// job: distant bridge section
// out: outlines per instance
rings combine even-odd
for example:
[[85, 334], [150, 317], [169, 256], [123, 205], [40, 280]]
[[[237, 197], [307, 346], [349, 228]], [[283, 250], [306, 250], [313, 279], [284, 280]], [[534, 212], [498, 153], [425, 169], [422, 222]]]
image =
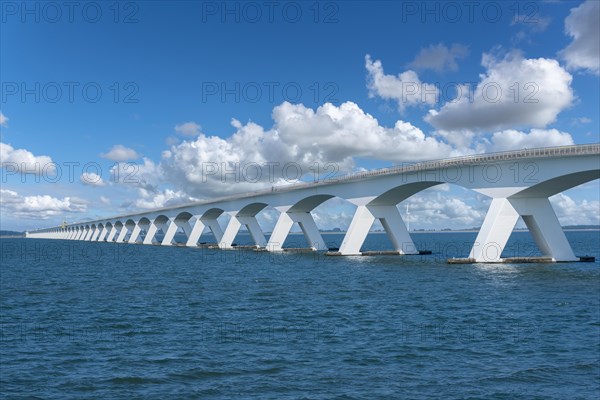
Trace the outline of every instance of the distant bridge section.
[[[339, 249], [338, 255], [361, 255], [365, 239], [376, 219], [380, 220], [397, 254], [419, 254], [416, 247], [397, 207], [399, 203], [428, 188], [447, 183], [470, 189], [491, 198], [491, 204], [468, 258], [476, 262], [501, 262], [504, 248], [519, 218], [524, 220], [543, 256], [554, 261], [577, 261], [549, 201], [549, 197], [584, 183], [600, 178], [600, 144], [542, 148], [476, 155], [424, 162], [364, 172], [313, 183], [302, 183], [178, 206], [49, 228], [26, 233], [27, 238], [37, 238], [170, 245], [174, 244], [175, 234], [182, 229], [186, 236], [185, 246], [197, 247], [201, 234], [207, 229], [211, 231], [221, 249], [233, 249], [234, 240], [242, 225], [246, 226], [257, 248], [267, 251], [280, 251], [293, 225], [299, 225], [310, 247], [315, 251], [328, 250], [311, 213], [320, 204], [335, 197], [347, 200], [357, 206], [356, 211]], [[276, 209], [280, 214], [272, 233], [267, 239], [256, 218], [267, 206]], [[226, 214], [230, 216], [229, 222], [223, 228], [218, 219]], [[157, 237], [162, 232], [162, 240], [158, 244]]]

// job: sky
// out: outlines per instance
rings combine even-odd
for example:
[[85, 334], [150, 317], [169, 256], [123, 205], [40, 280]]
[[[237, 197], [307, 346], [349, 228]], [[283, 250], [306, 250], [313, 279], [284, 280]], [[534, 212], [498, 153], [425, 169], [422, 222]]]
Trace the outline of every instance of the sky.
[[[42, 2], [0, 1], [0, 160], [2, 164], [0, 229], [22, 231], [201, 200], [322, 177], [418, 161], [505, 150], [599, 142], [600, 1], [489, 1], [473, 2], [311, 1], [219, 2], [209, 1]], [[399, 205], [402, 213], [409, 204], [411, 229], [471, 228], [481, 225], [490, 200], [472, 191], [445, 184], [414, 196]], [[596, 180], [550, 198], [562, 225], [600, 224], [599, 184]], [[355, 208], [342, 199], [332, 199], [312, 211], [320, 229], [347, 228]], [[259, 217], [265, 231], [272, 229], [277, 213], [268, 209]]]

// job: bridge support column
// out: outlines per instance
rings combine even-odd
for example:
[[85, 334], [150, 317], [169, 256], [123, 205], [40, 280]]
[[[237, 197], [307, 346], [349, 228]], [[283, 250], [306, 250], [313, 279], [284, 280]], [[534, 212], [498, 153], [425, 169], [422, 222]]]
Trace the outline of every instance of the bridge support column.
[[322, 250], [327, 250], [327, 247], [310, 212], [288, 212], [289, 206], [276, 208], [281, 212], [273, 231], [266, 246], [268, 251], [283, 251], [282, 247], [294, 223], [298, 223], [304, 235], [309, 246], [315, 251]]
[[209, 227], [215, 238], [217, 243], [221, 243], [224, 233], [221, 227], [221, 226], [216, 218], [211, 218], [209, 219], [202, 219], [205, 225]]
[[232, 213], [223, 235], [219, 243], [219, 247], [222, 249], [229, 249], [233, 248], [232, 245], [235, 238], [241, 226], [241, 222], [235, 215], [235, 213]]
[[99, 236], [100, 232], [101, 231], [97, 228], [95, 229], [94, 229], [93, 233], [90, 239], [90, 241], [96, 241], [98, 236]]
[[89, 241], [91, 237], [92, 233], [93, 232], [91, 228], [87, 229], [86, 228], [85, 234], [82, 239], [82, 240], [87, 241]]
[[518, 213], [507, 198], [493, 198], [485, 218], [469, 256], [471, 258], [478, 262], [497, 262], [501, 260], [501, 254], [519, 217]]
[[256, 246], [256, 247], [263, 248], [266, 246], [267, 242], [264, 234], [255, 216], [250, 216], [246, 217], [238, 217], [241, 223], [245, 225], [249, 232]]
[[108, 234], [108, 230], [106, 226], [104, 226], [101, 231], [97, 239], [97, 241], [104, 241], [107, 234]]
[[520, 215], [522, 217], [543, 256], [550, 257], [556, 261], [573, 261], [577, 260], [557, 218], [548, 198], [493, 198], [490, 207], [469, 256], [477, 262], [498, 262], [502, 261], [501, 255]]
[[120, 231], [116, 240], [114, 241], [117, 243], [123, 243], [128, 232], [128, 228], [124, 225], [123, 225]]
[[163, 224], [161, 223], [151, 222], [146, 233], [146, 235], [142, 243], [145, 245], [149, 245], [153, 244], [154, 240], [154, 238], [159, 228], [163, 226]]
[[556, 261], [577, 261], [578, 259], [574, 254], [548, 198], [517, 198], [510, 201], [522, 217], [531, 234], [540, 250], [542, 255], [551, 257]]
[[222, 249], [229, 249], [233, 248], [232, 244], [242, 225], [245, 225], [249, 232], [254, 242], [257, 247], [266, 247], [267, 242], [263, 232], [255, 216], [238, 216], [232, 213], [231, 218], [219, 243], [219, 247]]
[[111, 228], [111, 229], [106, 240], [108, 242], [112, 242], [114, 238], [117, 233], [117, 229], [116, 226], [113, 225]]
[[139, 223], [136, 223], [128, 240], [127, 243], [136, 243], [140, 234], [141, 230]]
[[321, 234], [320, 233], [312, 215], [309, 211], [305, 213], [291, 213], [290, 215], [293, 221], [298, 223], [309, 245], [312, 249], [316, 251], [321, 250], [327, 250], [328, 248], [325, 243]]
[[[187, 239], [186, 244], [187, 247], [196, 247], [199, 240], [206, 226], [201, 218], [197, 218], [193, 226], [187, 235]], [[188, 222], [188, 228], [190, 225], [188, 220]]]
[[[162, 246], [171, 246], [175, 235], [176, 234], [179, 227], [179, 226], [175, 219], [170, 219], [168, 222], [168, 227], [166, 231], [162, 242], [161, 243]], [[167, 224], [167, 222], [165, 222], [163, 226]]]
[[358, 205], [350, 226], [344, 238], [339, 251], [343, 255], [361, 255], [360, 250], [372, 226], [376, 219], [380, 220], [395, 250], [400, 254], [419, 254], [404, 223], [396, 205], [375, 205], [371, 206], [367, 205]]
[[291, 216], [287, 211], [291, 207], [280, 207], [276, 208], [280, 213], [279, 217], [273, 230], [266, 247], [268, 251], [282, 251], [282, 247], [293, 225], [294, 221]]
[[350, 225], [341, 245], [339, 250], [342, 255], [361, 255], [360, 249], [366, 238], [372, 225], [375, 221], [375, 217], [366, 205], [359, 205], [356, 210]]
[[85, 234], [85, 238], [84, 240], [88, 241], [92, 240], [92, 236], [94, 236], [95, 229], [90, 228], [90, 229], [87, 234], [86, 236]]

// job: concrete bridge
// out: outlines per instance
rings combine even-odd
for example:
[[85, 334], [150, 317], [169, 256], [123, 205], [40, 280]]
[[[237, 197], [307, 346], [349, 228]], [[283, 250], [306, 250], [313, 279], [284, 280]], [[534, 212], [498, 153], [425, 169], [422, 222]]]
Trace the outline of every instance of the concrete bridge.
[[[328, 250], [310, 211], [333, 197], [342, 198], [357, 206], [356, 211], [339, 249], [339, 255], [360, 255], [363, 242], [376, 219], [380, 220], [396, 252], [403, 255], [418, 253], [397, 207], [400, 202], [425, 189], [445, 183], [461, 186], [491, 197], [491, 204], [469, 256], [474, 262], [502, 262], [501, 254], [519, 217], [523, 218], [543, 256], [555, 261], [577, 261], [549, 201], [549, 197], [584, 183], [600, 178], [600, 144], [583, 145], [543, 148], [477, 155], [425, 162], [359, 173], [313, 183], [303, 183], [190, 204], [95, 220], [28, 232], [25, 237], [54, 239], [171, 245], [178, 230], [182, 229], [186, 236], [185, 246], [196, 247], [202, 233], [207, 229], [212, 232], [221, 249], [232, 249], [235, 238], [242, 225], [246, 226], [257, 248], [267, 251], [280, 251], [293, 225], [298, 223], [310, 247], [315, 251]], [[280, 214], [272, 233], [267, 241], [256, 216], [268, 206], [275, 208]], [[224, 230], [218, 218], [226, 214], [231, 216]], [[158, 243], [156, 235], [163, 232], [162, 242]]]

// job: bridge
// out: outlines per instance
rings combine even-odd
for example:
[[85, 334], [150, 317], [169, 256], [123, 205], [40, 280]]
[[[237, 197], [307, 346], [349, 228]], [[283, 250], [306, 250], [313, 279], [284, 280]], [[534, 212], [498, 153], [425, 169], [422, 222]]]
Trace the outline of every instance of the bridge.
[[[581, 145], [541, 148], [467, 156], [423, 162], [347, 175], [316, 182], [295, 184], [189, 204], [94, 220], [27, 232], [25, 237], [34, 238], [112, 242], [116, 243], [198, 246], [200, 237], [206, 229], [211, 231], [221, 249], [235, 249], [234, 240], [242, 225], [247, 228], [257, 249], [268, 251], [283, 251], [282, 247], [295, 222], [299, 225], [311, 249], [315, 251], [328, 250], [311, 213], [317, 206], [334, 197], [346, 200], [358, 207], [336, 255], [362, 255], [361, 248], [374, 222], [380, 221], [394, 248], [393, 253], [401, 255], [419, 254], [396, 205], [417, 193], [431, 187], [446, 183], [470, 189], [491, 198], [491, 203], [468, 258], [474, 262], [502, 262], [502, 252], [519, 218], [523, 219], [543, 257], [551, 261], [577, 261], [548, 198], [576, 186], [600, 178], [600, 144]], [[269, 206], [280, 212], [279, 217], [268, 240], [257, 220], [257, 215]], [[185, 233], [186, 241], [180, 244], [175, 242], [175, 234], [181, 230]], [[224, 229], [218, 219], [228, 214], [230, 218]]]

